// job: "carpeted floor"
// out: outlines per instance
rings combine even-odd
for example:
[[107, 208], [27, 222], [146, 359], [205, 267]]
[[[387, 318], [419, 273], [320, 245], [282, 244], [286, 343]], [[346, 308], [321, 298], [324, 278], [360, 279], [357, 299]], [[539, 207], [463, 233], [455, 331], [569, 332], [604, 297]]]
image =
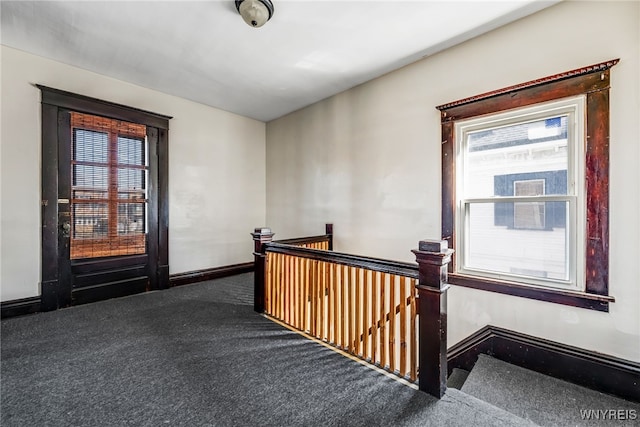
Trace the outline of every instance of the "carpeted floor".
[[[460, 390], [542, 426], [640, 426], [640, 404], [631, 402], [570, 383], [504, 362], [486, 355], [481, 355]], [[597, 420], [582, 419], [581, 411], [591, 410], [613, 411], [622, 411], [618, 419]]]
[[439, 401], [363, 366], [270, 321], [252, 310], [252, 274], [238, 276], [45, 313], [3, 320], [1, 324], [1, 423], [3, 427], [46, 426], [320, 426], [509, 426], [532, 425], [527, 421], [452, 388]]

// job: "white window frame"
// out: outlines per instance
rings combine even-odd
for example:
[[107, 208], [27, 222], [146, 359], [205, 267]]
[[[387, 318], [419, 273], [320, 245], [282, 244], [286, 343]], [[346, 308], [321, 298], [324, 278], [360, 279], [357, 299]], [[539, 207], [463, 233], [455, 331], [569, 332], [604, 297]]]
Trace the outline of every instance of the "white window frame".
[[[459, 274], [501, 280], [538, 287], [570, 290], [583, 292], [585, 288], [585, 241], [586, 229], [585, 162], [586, 95], [581, 95], [550, 102], [542, 103], [456, 122], [454, 130], [456, 150], [456, 209], [455, 216], [457, 258], [454, 271]], [[496, 196], [481, 198], [466, 198], [464, 192], [467, 134], [474, 132], [561, 116], [567, 115], [567, 152], [568, 158], [567, 181], [567, 195], [546, 195], [530, 197], [517, 196]], [[540, 278], [509, 273], [470, 268], [465, 264], [468, 258], [469, 212], [471, 204], [480, 203], [492, 203], [497, 202], [567, 202], [569, 218], [566, 230], [567, 234], [566, 245], [568, 279], [564, 280]]]

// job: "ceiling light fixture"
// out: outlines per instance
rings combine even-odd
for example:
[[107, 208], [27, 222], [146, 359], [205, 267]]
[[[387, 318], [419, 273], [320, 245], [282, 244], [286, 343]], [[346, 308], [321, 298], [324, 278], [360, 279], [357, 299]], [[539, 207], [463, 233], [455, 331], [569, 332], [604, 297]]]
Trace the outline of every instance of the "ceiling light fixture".
[[273, 16], [274, 8], [271, 0], [235, 0], [235, 4], [238, 11], [246, 23], [252, 27], [257, 28], [263, 25]]

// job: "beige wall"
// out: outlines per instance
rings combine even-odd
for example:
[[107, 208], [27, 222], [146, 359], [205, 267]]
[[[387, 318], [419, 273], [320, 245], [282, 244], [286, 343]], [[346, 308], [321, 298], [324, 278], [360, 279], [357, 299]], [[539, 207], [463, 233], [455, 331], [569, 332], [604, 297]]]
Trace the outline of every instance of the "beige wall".
[[640, 167], [640, 2], [565, 2], [267, 124], [267, 223], [280, 238], [319, 233], [327, 220], [335, 224], [337, 250], [402, 260], [413, 261], [410, 251], [421, 238], [440, 238], [440, 126], [436, 105], [549, 75], [618, 57], [622, 60], [612, 71], [611, 108], [610, 294], [616, 298], [609, 314], [457, 287], [449, 292], [449, 337], [451, 345], [487, 324], [499, 326], [640, 362], [640, 218]]
[[1, 55], [1, 181], [0, 274], [1, 296], [2, 301], [39, 295], [40, 267], [40, 92], [33, 84], [40, 84], [171, 116], [169, 136], [170, 272], [175, 273], [251, 261], [252, 243], [249, 231], [265, 222], [265, 124], [261, 122], [126, 83], [2, 46]]

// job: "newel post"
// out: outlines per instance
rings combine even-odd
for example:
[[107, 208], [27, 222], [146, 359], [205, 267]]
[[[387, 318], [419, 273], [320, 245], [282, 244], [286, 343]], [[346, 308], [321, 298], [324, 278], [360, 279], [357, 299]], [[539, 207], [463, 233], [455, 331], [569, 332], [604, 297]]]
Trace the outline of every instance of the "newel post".
[[272, 241], [274, 233], [272, 233], [270, 228], [256, 228], [251, 235], [253, 236], [254, 244], [254, 311], [262, 313], [265, 308], [265, 291], [266, 269], [266, 251], [265, 244]]
[[446, 390], [447, 376], [447, 309], [447, 268], [454, 250], [448, 248], [447, 240], [437, 241], [425, 240], [419, 242], [419, 250], [413, 250], [419, 267], [418, 300], [419, 326], [419, 389], [439, 398], [443, 396]]
[[328, 250], [333, 252], [333, 224], [329, 223], [325, 224], [325, 234], [329, 236], [328, 246]]

